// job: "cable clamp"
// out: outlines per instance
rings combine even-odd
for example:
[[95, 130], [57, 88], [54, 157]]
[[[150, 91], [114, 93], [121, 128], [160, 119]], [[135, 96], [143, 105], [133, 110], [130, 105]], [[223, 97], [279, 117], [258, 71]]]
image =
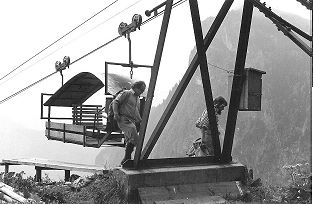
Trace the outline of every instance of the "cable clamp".
[[140, 27], [142, 23], [142, 16], [139, 14], [135, 14], [132, 18], [132, 23], [128, 25], [127, 23], [121, 22], [118, 28], [118, 32], [120, 36], [125, 36], [126, 38], [126, 34], [128, 34], [137, 30], [137, 27], [139, 31], [140, 29]]
[[70, 62], [70, 58], [69, 56], [65, 56], [63, 59], [63, 63], [59, 62], [61, 61], [56, 61], [55, 63], [55, 67], [56, 71], [60, 71], [60, 72], [65, 69], [68, 68], [69, 68]]

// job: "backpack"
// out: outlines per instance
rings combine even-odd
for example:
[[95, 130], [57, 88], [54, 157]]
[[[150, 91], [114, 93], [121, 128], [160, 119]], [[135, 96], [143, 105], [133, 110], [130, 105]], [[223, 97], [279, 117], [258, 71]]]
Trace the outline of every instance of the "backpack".
[[113, 104], [113, 100], [120, 94], [125, 90], [126, 90], [126, 88], [122, 88], [122, 89], [117, 92], [117, 93], [113, 95], [113, 98], [109, 105], [107, 115], [108, 113], [107, 117], [107, 121], [106, 130], [111, 131], [120, 131], [120, 127], [119, 129], [117, 122], [114, 118]]

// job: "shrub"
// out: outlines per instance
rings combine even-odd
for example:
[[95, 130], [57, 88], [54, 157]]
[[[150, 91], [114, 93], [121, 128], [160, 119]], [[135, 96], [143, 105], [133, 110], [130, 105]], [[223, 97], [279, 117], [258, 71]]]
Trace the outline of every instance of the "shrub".
[[2, 173], [0, 175], [0, 181], [14, 188], [18, 191], [22, 193], [23, 193], [23, 197], [28, 198], [30, 198], [31, 194], [31, 192], [36, 191], [36, 185], [33, 178], [31, 177], [24, 178], [22, 177], [26, 174], [23, 171], [19, 173], [12, 172], [6, 173], [8, 174]]

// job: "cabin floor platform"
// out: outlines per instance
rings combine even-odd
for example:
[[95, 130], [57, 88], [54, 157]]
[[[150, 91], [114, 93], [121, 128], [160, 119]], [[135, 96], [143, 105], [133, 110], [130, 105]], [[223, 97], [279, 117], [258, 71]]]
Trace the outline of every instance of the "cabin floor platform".
[[196, 199], [204, 199], [209, 196], [218, 196], [233, 192], [239, 194], [238, 186], [237, 186], [236, 181], [245, 181], [247, 173], [245, 166], [239, 163], [233, 163], [235, 162], [227, 164], [219, 164], [195, 165], [167, 167], [141, 169], [135, 170], [133, 169], [117, 168], [115, 172], [120, 175], [119, 178], [121, 178], [126, 188], [126, 193], [129, 203], [152, 203], [169, 200]]
[[119, 132], [110, 132], [112, 131], [107, 132], [87, 129], [87, 126], [83, 125], [68, 124], [56, 122], [46, 122], [46, 126], [45, 135], [49, 140], [53, 140], [60, 141], [64, 143], [68, 143], [80, 145], [87, 147], [99, 148], [102, 146], [112, 146], [123, 147], [125, 146], [124, 141], [124, 135]]

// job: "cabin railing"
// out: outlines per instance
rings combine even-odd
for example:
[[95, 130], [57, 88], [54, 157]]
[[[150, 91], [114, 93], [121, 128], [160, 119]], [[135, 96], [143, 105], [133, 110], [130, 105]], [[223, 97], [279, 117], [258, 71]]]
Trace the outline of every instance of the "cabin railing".
[[79, 125], [83, 125], [89, 127], [96, 127], [103, 126], [103, 109], [101, 105], [82, 105], [78, 106], [74, 106], [72, 109], [72, 112], [73, 124]]
[[104, 114], [103, 114], [105, 107], [101, 108], [103, 107], [100, 105], [83, 105], [73, 106], [72, 109], [72, 117], [52, 117], [51, 114], [51, 106], [47, 106], [47, 116], [44, 116], [44, 96], [51, 96], [54, 94], [41, 93], [41, 119], [47, 119], [48, 121], [53, 120], [71, 120], [73, 124], [78, 125], [84, 125], [89, 127], [94, 126], [102, 126], [103, 124], [103, 120]]
[[51, 117], [51, 106], [46, 106], [48, 107], [48, 111], [47, 115], [49, 116], [45, 117], [43, 111], [44, 107], [43, 103], [44, 105], [44, 96], [51, 96], [54, 94], [41, 93], [41, 115], [40, 119], [47, 119], [49, 122], [51, 119], [60, 120], [72, 120], [72, 118], [70, 117]]

